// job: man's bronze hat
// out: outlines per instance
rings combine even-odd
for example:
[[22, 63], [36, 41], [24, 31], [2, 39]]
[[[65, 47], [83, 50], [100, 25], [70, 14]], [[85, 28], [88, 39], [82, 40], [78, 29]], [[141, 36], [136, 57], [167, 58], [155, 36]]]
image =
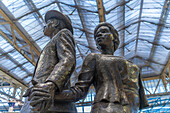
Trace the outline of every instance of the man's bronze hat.
[[116, 50], [118, 47], [120, 42], [119, 39], [119, 35], [116, 29], [109, 23], [105, 22], [100, 22], [102, 23], [99, 23], [96, 27], [94, 31], [94, 36], [95, 38], [97, 34], [96, 33], [98, 29], [102, 26], [107, 26], [109, 28], [115, 39], [113, 40], [115, 44], [114, 46], [114, 50]]
[[54, 10], [52, 10], [48, 11], [45, 15], [45, 22], [47, 23], [48, 20], [54, 18], [58, 20], [62, 20], [66, 25], [67, 30], [68, 28], [73, 34], [73, 28], [72, 27], [70, 18], [66, 15], [58, 11]]

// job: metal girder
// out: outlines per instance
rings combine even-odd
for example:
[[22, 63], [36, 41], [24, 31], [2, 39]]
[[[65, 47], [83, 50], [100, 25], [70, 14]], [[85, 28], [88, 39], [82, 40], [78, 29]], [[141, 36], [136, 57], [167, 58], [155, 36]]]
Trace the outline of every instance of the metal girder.
[[149, 66], [149, 62], [151, 62], [162, 66], [166, 66], [163, 64], [161, 64], [157, 62], [152, 60], [146, 59], [137, 55], [135, 55], [127, 59], [130, 60], [134, 60], [132, 59], [137, 58], [147, 62], [147, 63], [144, 65]]
[[124, 6], [131, 1], [133, 0], [129, 0], [127, 1], [123, 0], [119, 2], [114, 6], [114, 7], [107, 11], [105, 11], [105, 14], [108, 14], [113, 10], [120, 6]]
[[85, 57], [81, 52], [79, 47], [76, 43], [77, 48], [82, 59], [83, 61]]
[[161, 64], [157, 62], [150, 59], [145, 59], [142, 57], [136, 55], [135, 57], [141, 59], [145, 61], [150, 62], [163, 66], [166, 66], [163, 64]]
[[159, 84], [161, 79], [160, 78], [157, 84], [153, 94], [155, 94]]
[[59, 3], [58, 0], [55, 0], [58, 7], [61, 13], [62, 12], [63, 12]]
[[99, 17], [99, 22], [105, 22], [105, 9], [103, 5], [103, 0], [96, 0], [97, 2], [98, 11]]
[[[159, 24], [156, 31], [156, 32], [153, 43], [158, 43], [159, 40], [161, 36], [161, 33], [163, 29], [162, 25], [161, 27], [160, 25], [163, 24], [166, 22], [167, 17], [169, 13], [169, 10], [168, 9], [170, 5], [170, 1], [169, 0], [165, 0], [163, 7], [163, 8], [159, 21], [160, 26]], [[169, 59], [167, 63], [167, 64], [163, 70], [163, 71], [161, 75], [161, 77], [164, 87], [167, 93], [167, 85], [165, 73], [169, 65], [170, 61]], [[154, 46], [153, 44], [151, 50], [150, 54], [149, 59], [152, 59], [154, 55], [156, 48], [155, 44]]]
[[170, 95], [170, 92], [166, 92], [164, 93], [160, 93], [148, 95], [145, 95], [148, 97], [157, 96], [161, 96], [165, 95], [163, 96]]
[[[24, 51], [20, 48], [19, 48], [15, 42], [14, 44], [12, 40], [10, 40], [10, 38], [1, 30], [0, 29], [0, 34], [12, 45], [13, 45], [16, 50], [20, 53], [30, 62], [34, 65], [35, 65], [35, 61], [34, 56], [33, 58], [29, 58], [31, 57], [24, 53]], [[32, 47], [31, 50], [32, 52]], [[33, 56], [33, 54], [31, 55]]]
[[[39, 19], [41, 19], [42, 21], [45, 20], [43, 18], [39, 11], [37, 10], [37, 7], [35, 5], [32, 0], [24, 0], [24, 2], [26, 3], [30, 10], [34, 11], [35, 10], [36, 14], [35, 13], [33, 13], [34, 17], [36, 18], [40, 25], [42, 25], [42, 22]], [[43, 25], [42, 27], [44, 27]], [[36, 14], [38, 14], [36, 15]], [[38, 16], [37, 16], [38, 15]]]
[[[158, 26], [156, 32], [153, 43], [157, 43], [159, 40], [161, 36], [161, 33], [163, 29], [163, 26], [160, 25], [164, 25], [164, 24], [166, 21], [167, 17], [169, 13], [168, 7], [169, 9], [170, 5], [170, 1], [169, 0], [165, 0], [165, 2], [162, 9], [163, 9], [160, 17]], [[149, 57], [150, 59], [153, 58], [153, 57], [156, 47], [154, 44], [151, 49], [150, 56]]]
[[39, 8], [32, 10], [32, 11], [25, 14], [15, 19], [16, 21], [28, 15], [38, 11], [53, 4], [57, 2], [54, 2], [56, 1], [52, 2], [51, 3]]
[[[125, 25], [125, 5], [121, 5], [120, 8], [119, 8], [117, 13], [118, 17], [118, 22], [123, 28]], [[124, 47], [125, 37], [125, 29], [124, 29], [119, 32], [120, 36], [120, 43], [121, 49], [120, 47], [121, 51], [121, 56], [124, 56], [124, 49], [125, 45]], [[126, 1], [124, 0], [117, 0], [123, 3]]]
[[138, 41], [140, 28], [141, 21], [140, 23], [142, 14], [143, 6], [143, 0], [141, 0], [140, 10], [139, 15], [139, 19], [137, 33], [136, 41], [135, 50], [135, 56], [137, 51]]
[[161, 95], [157, 95], [147, 96], [148, 97], [147, 101], [148, 99], [149, 107], [145, 108], [146, 109], [142, 109], [138, 112], [141, 113], [169, 113], [170, 110], [168, 106], [169, 106], [170, 100], [170, 98], [168, 98], [169, 95], [166, 96], [168, 97], [162, 96], [166, 94], [162, 93]]
[[154, 77], [144, 78], [141, 78], [143, 82], [144, 81], [152, 80], [156, 79], [160, 79], [160, 77], [158, 76]]
[[133, 22], [129, 24], [123, 27], [124, 26], [120, 26], [118, 29], [118, 33], [120, 30], [123, 30], [131, 26], [131, 25], [138, 24], [140, 22], [144, 22], [155, 25], [167, 28], [170, 28], [170, 26], [168, 25], [167, 25], [160, 23], [156, 23], [151, 21], [145, 20], [139, 20], [141, 21], [137, 20], [137, 22], [135, 18], [134, 21], [131, 21]]
[[[12, 57], [8, 54], [5, 54], [5, 57], [10, 60], [15, 64], [18, 65], [12, 69], [19, 67], [21, 68], [21, 70], [25, 71], [27, 74], [31, 76], [33, 74], [31, 73], [26, 69], [22, 66], [23, 64], [24, 66], [24, 62], [21, 66], [21, 64], [18, 63], [20, 62], [17, 61]], [[5, 53], [1, 48], [0, 46], [0, 53], [3, 54]], [[27, 63], [27, 62], [26, 61], [26, 63]], [[8, 71], [9, 73], [9, 70]]]
[[[12, 75], [8, 72], [1, 68], [0, 69], [0, 78], [1, 80], [10, 84], [9, 86], [6, 86], [0, 87], [0, 94], [1, 94], [7, 97], [8, 98], [15, 99], [13, 100], [18, 101], [22, 102], [22, 95], [24, 90], [28, 88], [28, 86], [22, 81]], [[12, 91], [9, 89], [14, 88], [14, 90]], [[8, 89], [8, 93], [6, 90], [3, 89]], [[19, 93], [16, 91], [20, 91]], [[2, 86], [2, 84], [0, 85]]]
[[[145, 41], [152, 44], [156, 46], [161, 46], [168, 50], [170, 50], [170, 48], [164, 45], [156, 43], [154, 43], [148, 40], [140, 38], [138, 38], [138, 40]], [[136, 38], [132, 38], [132, 39], [128, 41], [122, 45], [120, 45], [118, 49], [121, 49], [132, 42], [136, 40]]]
[[16, 100], [14, 101], [19, 101], [23, 103], [22, 100], [18, 99], [17, 99], [14, 97], [10, 95], [5, 93], [6, 92], [0, 91], [0, 94], [12, 99]]
[[[37, 60], [34, 58], [40, 55], [40, 48], [26, 32], [21, 26], [18, 22], [14, 22], [15, 18], [13, 16], [3, 4], [0, 0], [0, 14], [4, 19], [7, 23], [8, 21], [11, 29], [12, 39], [13, 37], [12, 41], [2, 30], [0, 30], [0, 34], [12, 45], [13, 45], [15, 49], [19, 52], [30, 62], [34, 65], [36, 64], [35, 61]], [[16, 31], [24, 41], [25, 41], [26, 45], [20, 48], [19, 49], [17, 42], [18, 44], [16, 36], [14, 31]], [[24, 53], [23, 48], [28, 46], [30, 50], [29, 54], [30, 53], [32, 55], [28, 55]], [[22, 32], [21, 30], [22, 28]]]
[[[164, 87], [167, 93], [167, 86], [168, 82], [170, 87], [170, 59], [169, 59], [165, 67], [164, 68], [160, 77], [161, 77]], [[166, 75], [166, 71], [168, 70], [168, 75]]]
[[[85, 16], [84, 16], [82, 11], [80, 7], [80, 2], [82, 2], [78, 0], [74, 0], [75, 6], [77, 7], [77, 11], [79, 15], [80, 19], [83, 29], [84, 29], [88, 30], [87, 29], [85, 22]], [[88, 46], [93, 47], [95, 46], [91, 43], [90, 36], [86, 31], [85, 33], [88, 44]], [[91, 50], [90, 48], [91, 52], [95, 52], [92, 48]]]
[[[62, 2], [58, 2], [58, 0], [56, 0], [56, 2], [62, 4], [66, 5], [70, 7], [76, 8], [77, 10], [78, 6], [69, 4]], [[99, 12], [90, 10], [80, 7], [79, 6], [80, 9], [88, 12], [94, 13], [98, 13]], [[81, 0], [79, 0], [79, 1], [80, 1]]]
[[18, 86], [25, 88], [29, 88], [28, 87], [24, 82], [20, 80], [16, 77], [13, 75], [12, 75], [4, 69], [0, 67], [0, 76], [1, 78], [5, 78], [5, 79], [9, 80], [9, 83], [13, 83], [17, 85]]
[[[36, 9], [21, 16], [15, 19], [16, 20], [18, 20], [28, 15], [34, 13], [32, 12], [36, 12], [40, 10], [53, 4], [57, 3], [58, 6], [60, 11], [63, 12], [62, 11], [62, 10], [60, 6], [59, 4], [63, 4], [69, 6], [70, 7], [77, 8], [77, 6], [68, 4], [63, 2], [58, 2], [60, 1], [56, 0], [42, 7]], [[82, 10], [86, 10], [84, 11], [95, 13], [99, 13], [97, 11], [93, 11], [83, 8], [80, 9]], [[61, 10], [60, 10], [60, 9], [61, 9]]]
[[78, 29], [83, 32], [90, 34], [94, 35], [93, 34], [93, 32], [89, 31], [88, 30], [77, 27], [73, 26], [73, 28]]
[[99, 50], [97, 48], [91, 47], [83, 43], [79, 42], [76, 43], [79, 44], [85, 47], [93, 50], [94, 51], [98, 51], [99, 53]]

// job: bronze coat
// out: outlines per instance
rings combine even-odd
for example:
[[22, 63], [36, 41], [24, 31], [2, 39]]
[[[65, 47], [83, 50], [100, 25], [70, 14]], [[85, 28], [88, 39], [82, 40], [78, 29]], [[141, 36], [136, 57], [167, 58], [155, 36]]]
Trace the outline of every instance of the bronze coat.
[[[71, 75], [75, 68], [76, 62], [76, 58], [75, 45], [72, 33], [67, 29], [63, 29], [57, 33], [44, 48], [41, 53], [36, 65], [33, 77], [33, 79], [39, 83], [44, 83], [48, 81], [49, 81], [53, 82], [58, 88], [60, 92], [61, 91], [67, 86], [65, 85], [69, 86], [71, 84], [67, 84]], [[54, 113], [59, 113], [56, 111], [76, 112], [76, 109], [74, 103], [70, 102], [71, 103], [62, 103], [62, 107], [59, 107], [59, 105], [56, 105], [57, 101], [55, 101], [55, 109], [51, 109], [57, 112]], [[22, 108], [25, 113], [31, 113], [33, 112], [29, 111], [31, 106], [28, 107], [29, 102], [27, 102], [25, 109], [27, 108], [28, 109], [29, 108], [28, 112], [25, 111], [27, 110], [24, 110], [24, 107]]]
[[[139, 68], [135, 65], [129, 62], [123, 58], [111, 55], [109, 55], [90, 53], [85, 59], [83, 63], [81, 71], [79, 75], [78, 81], [75, 86], [70, 89], [71, 90], [66, 90], [61, 93], [61, 95], [56, 96], [56, 99], [63, 99], [71, 101], [71, 100], [76, 101], [77, 101], [83, 98], [87, 95], [90, 85], [93, 84], [95, 88], [96, 92], [96, 94], [93, 105], [92, 112], [97, 113], [122, 113], [124, 108], [124, 106], [126, 106], [125, 110], [127, 113], [134, 112], [134, 113], [138, 111], [139, 106], [145, 107], [148, 105], [144, 92], [141, 92], [141, 89], [143, 89], [142, 84], [138, 82], [140, 81], [141, 82], [139, 74]], [[101, 108], [102, 103], [114, 103], [106, 105], [109, 107], [104, 106], [106, 107]], [[119, 105], [120, 108], [119, 111], [115, 111], [116, 106], [113, 104]], [[109, 111], [111, 112], [106, 112]]]

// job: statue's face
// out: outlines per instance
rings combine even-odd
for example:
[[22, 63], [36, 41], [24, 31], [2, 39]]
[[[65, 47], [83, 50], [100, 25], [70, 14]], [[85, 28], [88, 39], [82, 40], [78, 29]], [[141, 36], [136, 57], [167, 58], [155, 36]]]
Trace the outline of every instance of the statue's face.
[[102, 26], [97, 30], [95, 39], [97, 47], [98, 46], [108, 46], [113, 45], [113, 40], [112, 42], [113, 38], [112, 40], [113, 36], [112, 33], [111, 33], [109, 28], [106, 26]]
[[56, 19], [49, 19], [46, 24], [46, 26], [44, 26], [44, 35], [49, 36], [51, 36], [54, 31], [60, 28], [58, 27], [59, 23]]

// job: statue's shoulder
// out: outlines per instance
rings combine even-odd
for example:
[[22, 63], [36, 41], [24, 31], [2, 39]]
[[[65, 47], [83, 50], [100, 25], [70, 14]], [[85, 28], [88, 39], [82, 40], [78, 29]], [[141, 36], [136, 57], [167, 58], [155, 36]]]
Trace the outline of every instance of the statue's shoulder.
[[114, 60], [115, 61], [121, 64], [125, 64], [127, 61], [124, 57], [118, 56], [113, 56]]
[[71, 38], [69, 37], [73, 38], [73, 34], [67, 29], [66, 28], [61, 30], [51, 39], [54, 41], [55, 41], [61, 38], [66, 38], [68, 37]]
[[98, 55], [95, 53], [91, 53], [87, 55], [86, 58], [86, 59], [89, 58], [87, 59], [91, 58], [89, 59], [94, 58]]
[[136, 78], [139, 74], [140, 70], [138, 66], [130, 61], [126, 60], [127, 70], [128, 68], [128, 73], [132, 76], [136, 76]]
[[126, 60], [127, 65], [131, 67], [136, 68], [136, 70], [139, 70], [139, 67], [137, 65], [132, 62], [128, 60]]
[[89, 62], [92, 61], [96, 59], [96, 54], [95, 53], [91, 53], [89, 54], [85, 57], [85, 58], [84, 62], [88, 62], [87, 61]]

